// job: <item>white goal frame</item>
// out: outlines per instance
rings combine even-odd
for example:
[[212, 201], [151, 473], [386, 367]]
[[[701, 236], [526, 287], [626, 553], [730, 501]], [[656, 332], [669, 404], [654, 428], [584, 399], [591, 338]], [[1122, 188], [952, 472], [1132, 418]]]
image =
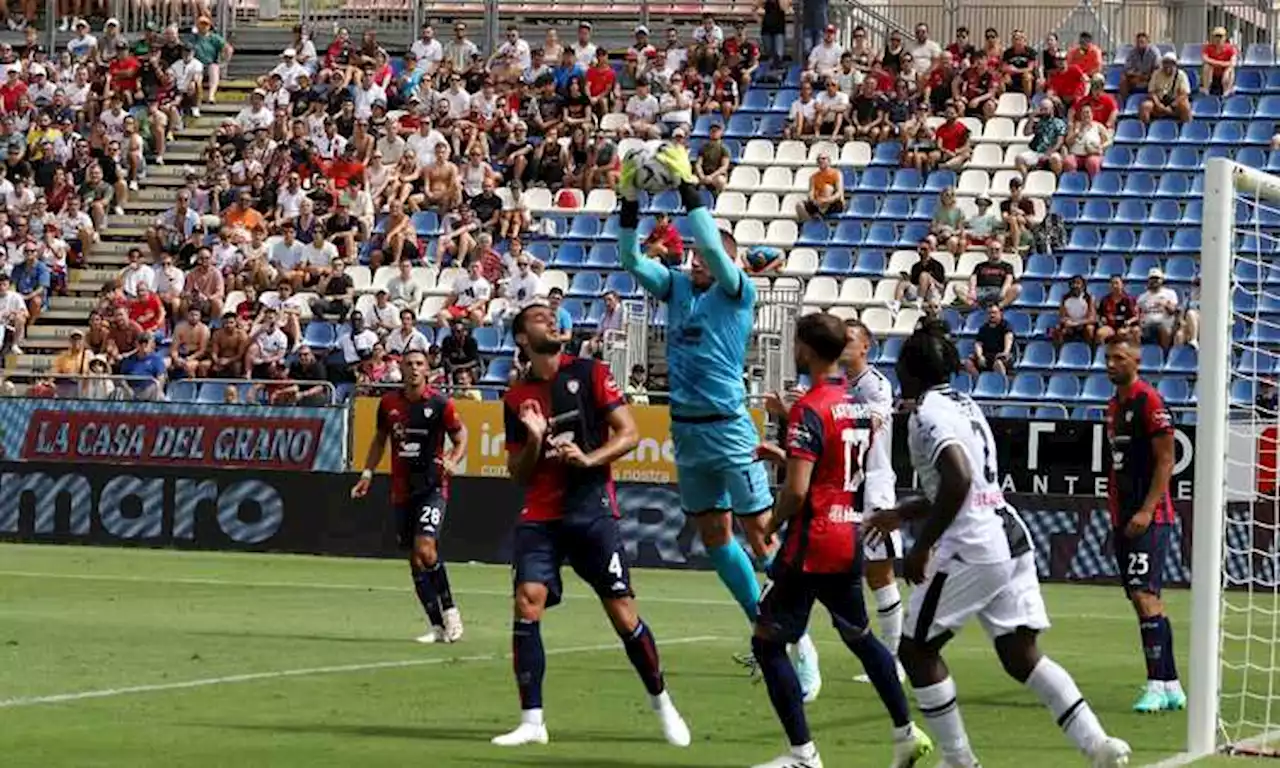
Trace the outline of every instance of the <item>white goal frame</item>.
[[1239, 193], [1280, 205], [1280, 179], [1223, 158], [1213, 158], [1206, 162], [1203, 204], [1201, 260], [1201, 316], [1199, 366], [1197, 374], [1197, 434], [1195, 447], [1192, 562], [1192, 591], [1186, 757], [1194, 758], [1214, 753], [1219, 747], [1223, 588], [1224, 531], [1226, 512], [1226, 463], [1228, 435], [1230, 370], [1232, 357], [1232, 305], [1236, 200]]

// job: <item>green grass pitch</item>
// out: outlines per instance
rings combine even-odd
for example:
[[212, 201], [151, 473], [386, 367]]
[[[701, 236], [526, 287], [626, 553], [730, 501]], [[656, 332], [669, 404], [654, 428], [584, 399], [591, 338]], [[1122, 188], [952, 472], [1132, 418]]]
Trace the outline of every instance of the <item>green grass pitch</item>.
[[[749, 682], [730, 656], [746, 649], [747, 626], [712, 573], [635, 571], [640, 610], [657, 635], [673, 696], [695, 734], [688, 750], [667, 747], [645, 703], [643, 691], [597, 605], [581, 584], [570, 577], [570, 598], [543, 621], [549, 651], [546, 704], [551, 746], [510, 751], [489, 746], [488, 739], [516, 724], [517, 706], [509, 661], [509, 571], [504, 567], [453, 564], [450, 573], [468, 628], [463, 644], [426, 647], [410, 642], [424, 627], [404, 564], [392, 561], [44, 546], [0, 545], [0, 766], [36, 766], [428, 766], [435, 768], [538, 766], [561, 768], [628, 768], [644, 766], [748, 766], [777, 756], [785, 744], [763, 687]], [[1046, 586], [1054, 626], [1042, 646], [1072, 672], [1108, 728], [1134, 745], [1134, 766], [1154, 762], [1182, 749], [1184, 718], [1178, 714], [1140, 718], [1127, 711], [1144, 677], [1137, 628], [1117, 587]], [[972, 740], [986, 768], [1084, 766], [1031, 694], [1004, 676], [977, 626], [963, 633], [947, 650]], [[814, 625], [826, 679], [822, 697], [809, 708], [812, 728], [828, 767], [888, 764], [888, 722], [871, 688], [851, 681], [861, 670], [819, 613]], [[1185, 676], [1187, 592], [1168, 594]]]

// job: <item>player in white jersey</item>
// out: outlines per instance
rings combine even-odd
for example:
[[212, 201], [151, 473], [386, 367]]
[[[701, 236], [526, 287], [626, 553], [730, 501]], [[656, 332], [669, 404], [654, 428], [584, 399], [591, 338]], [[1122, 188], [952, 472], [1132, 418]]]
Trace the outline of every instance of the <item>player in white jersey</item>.
[[913, 687], [917, 703], [942, 751], [943, 766], [955, 768], [978, 766], [956, 702], [956, 687], [940, 652], [953, 635], [974, 617], [984, 627], [1007, 674], [1033, 691], [1077, 748], [1098, 768], [1127, 765], [1130, 749], [1124, 741], [1108, 736], [1068, 672], [1038, 650], [1037, 635], [1050, 625], [1039, 587], [1030, 535], [1015, 510], [1005, 500], [999, 484], [994, 437], [980, 408], [967, 396], [950, 389], [950, 377], [960, 370], [960, 357], [944, 323], [926, 320], [903, 345], [896, 368], [904, 399], [916, 402], [909, 424], [909, 446], [913, 465], [925, 495], [872, 515], [864, 524], [871, 535], [897, 530], [902, 520], [921, 520], [912, 549], [904, 556], [904, 576], [917, 587], [911, 593], [899, 656]]

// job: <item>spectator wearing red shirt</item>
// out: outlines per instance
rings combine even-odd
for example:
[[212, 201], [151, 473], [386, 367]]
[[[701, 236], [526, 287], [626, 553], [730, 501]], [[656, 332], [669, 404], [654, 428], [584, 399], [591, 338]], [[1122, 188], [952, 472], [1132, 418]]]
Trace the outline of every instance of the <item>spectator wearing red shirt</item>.
[[608, 59], [608, 51], [603, 48], [597, 48], [595, 62], [586, 71], [586, 90], [593, 109], [599, 117], [613, 110], [613, 92], [617, 80], [616, 75]]
[[1114, 336], [1133, 343], [1137, 343], [1140, 335], [1140, 313], [1135, 299], [1126, 293], [1123, 279], [1118, 275], [1110, 277], [1108, 294], [1098, 303], [1096, 341], [1099, 346], [1105, 346]]
[[20, 68], [16, 63], [7, 67], [5, 83], [0, 84], [0, 102], [5, 112], [12, 112], [16, 109], [20, 96], [27, 94], [27, 84], [19, 78]]
[[363, 179], [365, 172], [365, 165], [357, 160], [355, 156], [356, 148], [353, 142], [344, 145], [341, 155], [327, 166], [326, 173], [334, 188], [341, 190], [349, 186], [353, 180]]
[[1094, 121], [1106, 126], [1110, 131], [1114, 131], [1119, 111], [1118, 104], [1115, 98], [1105, 92], [1105, 76], [1098, 74], [1091, 77], [1088, 95], [1072, 103], [1071, 111], [1075, 113], [1085, 106], [1090, 107]]
[[1220, 26], [1213, 29], [1209, 41], [1202, 46], [1202, 58], [1201, 93], [1224, 96], [1230, 95], [1234, 89], [1235, 71], [1239, 52], [1227, 38], [1226, 29]]
[[967, 126], [959, 120], [956, 107], [948, 104], [944, 112], [944, 121], [935, 131], [935, 138], [941, 152], [941, 167], [958, 170], [967, 162], [973, 152], [970, 143], [970, 132]]
[[678, 266], [683, 262], [684, 250], [683, 239], [668, 214], [660, 213], [656, 216], [654, 229], [645, 241], [645, 250], [647, 255], [660, 261], [669, 266]]
[[128, 313], [131, 320], [138, 324], [143, 331], [150, 333], [163, 332], [165, 325], [165, 313], [162, 301], [144, 281], [140, 281], [137, 286], [136, 296], [129, 302]]
[[1077, 66], [1088, 77], [1101, 72], [1103, 64], [1103, 56], [1100, 48], [1093, 43], [1092, 35], [1086, 31], [1079, 34], [1077, 46], [1068, 51], [1066, 58], [1066, 67]]
[[492, 236], [487, 233], [481, 233], [476, 240], [481, 251], [480, 260], [480, 267], [481, 275], [493, 286], [498, 286], [506, 277], [506, 268], [503, 257], [492, 246]]
[[1078, 63], [1069, 63], [1063, 68], [1055, 72], [1048, 77], [1046, 84], [1048, 93], [1056, 97], [1069, 109], [1080, 99], [1086, 95], [1088, 89], [1089, 77]]
[[139, 89], [139, 74], [141, 66], [137, 57], [133, 55], [127, 47], [121, 47], [116, 58], [109, 64], [109, 81], [108, 96], [118, 95], [127, 109], [134, 103], [135, 98], [142, 98]]

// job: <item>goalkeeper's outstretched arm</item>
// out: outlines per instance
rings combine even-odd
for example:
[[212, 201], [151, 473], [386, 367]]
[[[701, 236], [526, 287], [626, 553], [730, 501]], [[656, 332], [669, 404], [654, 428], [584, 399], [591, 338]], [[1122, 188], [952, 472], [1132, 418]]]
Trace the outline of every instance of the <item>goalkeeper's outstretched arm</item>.
[[654, 297], [664, 301], [669, 296], [671, 278], [670, 271], [656, 260], [645, 257], [641, 254], [637, 228], [639, 223], [639, 201], [621, 199], [619, 242], [620, 262], [624, 269], [635, 277], [641, 286]]

